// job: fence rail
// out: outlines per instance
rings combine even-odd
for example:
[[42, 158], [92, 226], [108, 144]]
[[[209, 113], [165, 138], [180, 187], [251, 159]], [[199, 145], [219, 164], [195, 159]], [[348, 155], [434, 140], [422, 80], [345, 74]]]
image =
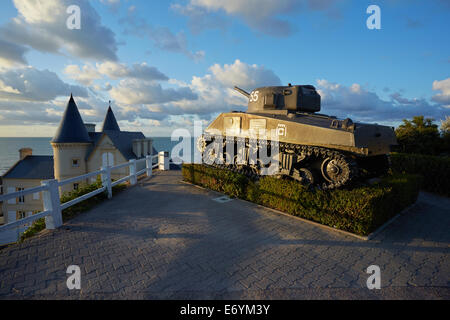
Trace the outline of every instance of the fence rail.
[[[0, 233], [12, 230], [30, 223], [41, 218], [45, 217], [46, 229], [56, 229], [62, 225], [62, 210], [66, 209], [72, 206], [97, 195], [103, 192], [107, 193], [109, 199], [112, 199], [112, 187], [125, 182], [130, 181], [130, 185], [136, 185], [138, 176], [146, 174], [148, 177], [152, 176], [153, 169], [158, 168], [161, 170], [169, 170], [169, 160], [167, 152], [161, 152], [156, 155], [150, 155], [145, 158], [137, 160], [133, 159], [126, 163], [110, 167], [102, 167], [100, 170], [83, 175], [60, 181], [54, 179], [50, 180], [42, 181], [40, 186], [2, 195], [0, 195], [0, 202], [6, 202], [12, 199], [22, 197], [26, 195], [42, 192], [43, 198], [44, 211], [38, 213], [20, 220], [10, 222], [0, 227]], [[96, 190], [77, 198], [63, 204], [60, 203], [60, 195], [59, 188], [68, 184], [88, 179], [101, 174], [102, 183], [102, 187]], [[112, 171], [121, 169], [129, 167], [129, 175], [113, 182], [110, 175]], [[145, 169], [137, 171], [137, 165], [145, 161]], [[157, 161], [156, 165], [154, 162], [155, 158]]]

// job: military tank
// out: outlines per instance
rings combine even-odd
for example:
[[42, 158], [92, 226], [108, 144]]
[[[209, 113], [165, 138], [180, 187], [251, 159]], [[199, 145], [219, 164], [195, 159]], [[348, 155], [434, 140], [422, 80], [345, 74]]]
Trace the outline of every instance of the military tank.
[[[347, 185], [359, 179], [383, 175], [389, 168], [389, 154], [392, 146], [397, 144], [394, 128], [386, 126], [354, 122], [350, 119], [340, 119], [320, 113], [321, 109], [321, 97], [313, 85], [292, 85], [278, 86], [258, 88], [249, 93], [237, 87], [234, 88], [249, 99], [247, 112], [232, 112], [220, 114], [206, 129], [204, 133], [197, 141], [197, 149], [201, 152], [204, 162], [215, 167], [226, 168], [256, 178], [267, 173], [267, 164], [260, 161], [252, 161], [252, 154], [265, 154], [278, 161], [277, 169], [271, 173], [280, 177], [285, 176], [299, 181], [304, 184], [325, 189], [333, 189]], [[268, 132], [275, 133], [268, 136]]]

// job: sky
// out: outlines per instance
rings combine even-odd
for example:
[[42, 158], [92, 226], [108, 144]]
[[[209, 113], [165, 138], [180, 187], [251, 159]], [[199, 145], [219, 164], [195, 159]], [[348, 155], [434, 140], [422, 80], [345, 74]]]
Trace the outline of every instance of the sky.
[[[232, 89], [236, 85], [249, 91], [262, 86], [297, 84], [313, 84], [322, 96], [322, 113], [358, 121], [396, 126], [403, 120], [420, 114], [439, 121], [450, 115], [450, 0], [387, 0], [383, 1], [345, 0], [169, 0], [165, 1], [121, 0], [3, 0], [0, 15], [0, 137], [50, 137], [54, 135], [71, 93], [73, 93], [85, 123], [96, 123], [99, 131], [110, 101], [122, 131], [143, 131], [146, 136], [169, 136], [177, 128], [193, 129], [193, 121], [203, 121], [205, 126], [221, 113], [233, 110], [246, 110], [247, 100]], [[366, 13], [370, 4], [380, 7], [380, 29], [369, 29], [366, 22], [374, 12]], [[66, 24], [76, 21], [67, 9], [73, 5], [80, 7], [80, 29], [68, 28]]]

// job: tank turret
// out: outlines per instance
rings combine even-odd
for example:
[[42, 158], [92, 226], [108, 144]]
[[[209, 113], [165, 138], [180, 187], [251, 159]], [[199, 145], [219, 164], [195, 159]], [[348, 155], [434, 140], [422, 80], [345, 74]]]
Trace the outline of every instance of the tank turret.
[[282, 114], [285, 114], [294, 112], [307, 112], [312, 113], [321, 111], [321, 98], [313, 85], [297, 85], [293, 86], [289, 84], [289, 86], [282, 86], [264, 87], [258, 88], [249, 93], [242, 89], [237, 87], [234, 88], [249, 99], [248, 108], [248, 113]]

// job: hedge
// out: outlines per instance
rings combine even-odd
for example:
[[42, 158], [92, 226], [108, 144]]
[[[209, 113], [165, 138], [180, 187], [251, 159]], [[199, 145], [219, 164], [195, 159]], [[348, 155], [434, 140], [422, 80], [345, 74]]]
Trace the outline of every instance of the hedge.
[[397, 174], [401, 174], [405, 173], [410, 174], [418, 174], [423, 177], [422, 181], [421, 188], [427, 191], [437, 193], [445, 196], [450, 197], [450, 157], [442, 157], [414, 154], [394, 153], [391, 156], [392, 171]]
[[246, 200], [271, 208], [332, 227], [364, 236], [368, 235], [398, 213], [415, 202], [419, 194], [420, 177], [416, 175], [400, 175], [386, 176], [378, 183], [371, 185], [361, 185], [351, 188], [325, 191], [321, 190], [309, 190], [296, 181], [268, 176], [262, 178], [257, 182], [251, 180], [243, 175], [226, 170], [212, 168], [196, 164], [183, 164], [182, 173], [184, 180], [234, 197]]

